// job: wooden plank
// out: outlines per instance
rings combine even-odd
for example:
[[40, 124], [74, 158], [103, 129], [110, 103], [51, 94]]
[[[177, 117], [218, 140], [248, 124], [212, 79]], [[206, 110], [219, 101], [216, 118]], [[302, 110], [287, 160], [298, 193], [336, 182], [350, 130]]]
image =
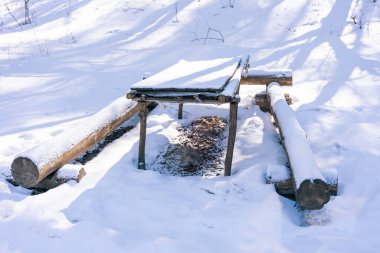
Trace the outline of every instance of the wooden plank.
[[221, 93], [221, 95], [225, 96], [226, 97], [232, 97], [236, 96], [239, 92], [243, 69], [244, 68], [244, 64], [241, 63], [244, 61], [241, 61], [241, 62], [234, 74], [229, 81], [229, 82]]
[[[119, 112], [122, 113], [111, 121], [105, 124], [102, 124], [100, 128], [94, 130], [77, 142], [71, 145], [71, 140], [68, 139], [67, 142], [70, 142], [70, 148], [62, 150], [58, 149], [56, 154], [41, 165], [41, 163], [35, 162], [34, 157], [28, 157], [30, 153], [22, 154], [13, 161], [11, 167], [12, 175], [17, 184], [26, 188], [32, 187], [39, 183], [40, 181], [72, 160], [80, 154], [92, 148], [114, 130], [137, 113], [139, 109], [138, 105], [134, 104], [129, 110]], [[39, 147], [38, 145], [39, 150], [48, 150], [55, 148], [54, 139], [53, 142], [42, 143]], [[43, 154], [38, 154], [39, 156], [43, 156]], [[61, 146], [61, 143], [56, 144]]]
[[283, 77], [263, 76], [248, 76], [246, 77], [242, 77], [241, 84], [242, 85], [268, 85], [273, 82], [277, 82], [278, 83], [282, 86], [292, 86], [292, 77]]
[[143, 94], [137, 93], [133, 99], [135, 101], [150, 101], [155, 102], [178, 103], [190, 103], [213, 104], [218, 104], [234, 102], [239, 102], [240, 100], [239, 96], [233, 97], [227, 97], [222, 95], [212, 96], [201, 94], [195, 95], [179, 96], [177, 97], [165, 96], [165, 94], [155, 94], [154, 96], [151, 94]]
[[143, 101], [138, 101], [140, 112], [139, 110], [140, 122], [140, 135], [139, 146], [138, 165], [138, 169], [146, 169], [145, 162], [145, 148], [146, 138], [147, 118], [147, 112], [148, 114], [147, 106], [147, 102]]
[[225, 169], [224, 176], [229, 176], [231, 175], [231, 171], [233, 155], [234, 148], [236, 135], [237, 127], [237, 121], [238, 103], [236, 102], [232, 102], [234, 103], [230, 103], [229, 129], [228, 136], [227, 152], [225, 160]]
[[268, 85], [273, 82], [277, 82], [278, 83], [282, 86], [292, 86], [293, 80], [292, 76], [292, 72], [289, 70], [267, 70], [249, 69], [247, 74], [242, 76], [241, 85]]

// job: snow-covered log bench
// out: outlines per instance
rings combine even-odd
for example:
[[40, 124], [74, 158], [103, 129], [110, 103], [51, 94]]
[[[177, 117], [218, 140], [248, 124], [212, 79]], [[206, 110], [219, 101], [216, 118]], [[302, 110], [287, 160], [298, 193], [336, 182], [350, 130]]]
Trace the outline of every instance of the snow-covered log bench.
[[117, 99], [94, 115], [88, 118], [80, 124], [29, 150], [20, 154], [14, 160], [11, 166], [12, 175], [16, 183], [26, 188], [36, 186], [40, 181], [72, 160], [80, 154], [90, 149], [123, 123], [137, 113], [139, 110], [137, 103], [122, 97]]
[[267, 92], [270, 104], [270, 108], [280, 132], [280, 136], [289, 161], [291, 177], [296, 200], [298, 204], [301, 208], [311, 210], [320, 209], [329, 201], [330, 197], [329, 188], [313, 157], [312, 151], [306, 139], [305, 133], [295, 116], [293, 110], [288, 106], [282, 89], [279, 84], [274, 82], [267, 86]]
[[251, 68], [243, 75], [241, 81], [241, 85], [268, 85], [273, 82], [277, 82], [278, 83], [282, 86], [292, 86], [292, 71], [287, 69], [283, 70], [267, 70]]

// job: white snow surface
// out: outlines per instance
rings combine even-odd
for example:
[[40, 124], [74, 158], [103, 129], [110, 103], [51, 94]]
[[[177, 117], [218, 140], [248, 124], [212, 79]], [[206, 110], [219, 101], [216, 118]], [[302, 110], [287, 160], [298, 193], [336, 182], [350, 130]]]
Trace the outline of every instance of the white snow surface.
[[284, 139], [284, 144], [289, 157], [289, 161], [291, 166], [296, 187], [298, 189], [303, 181], [319, 179], [326, 182], [316, 163], [311, 149], [307, 141], [305, 132], [300, 125], [293, 111], [287, 103], [285, 99], [282, 87], [277, 82], [273, 82], [267, 86], [267, 91], [270, 98], [271, 107], [276, 117]]
[[[380, 247], [378, 231], [380, 216], [380, 2], [343, 0], [320, 1], [212, 0], [178, 0], [178, 23], [173, 0], [61, 0], [30, 0], [31, 25], [17, 26], [7, 10], [6, 3], [16, 19], [22, 19], [22, 1], [0, 0], [0, 185], [0, 253], [69, 252], [208, 252], [377, 252]], [[272, 69], [292, 69], [294, 86], [287, 88], [294, 102], [292, 109], [305, 132], [320, 171], [336, 169], [339, 176], [338, 196], [331, 199], [322, 210], [305, 215], [296, 209], [293, 202], [278, 195], [272, 185], [265, 184], [266, 167], [270, 164], [286, 164], [286, 158], [268, 114], [260, 111], [253, 101], [256, 92], [262, 91], [265, 87], [241, 86], [237, 133], [231, 177], [177, 177], [162, 175], [151, 170], [137, 171], [138, 127], [106, 147], [100, 154], [86, 165], [86, 175], [80, 183], [71, 182], [39, 195], [31, 196], [30, 191], [10, 184], [6, 180], [14, 157], [70, 130], [126, 93], [131, 85], [141, 80], [145, 72], [158, 73], [182, 60], [190, 62], [229, 58], [250, 54], [251, 68]], [[146, 161], [149, 167], [164, 146], [178, 135], [177, 126], [203, 116], [213, 115], [228, 118], [228, 106], [184, 105], [184, 120], [177, 120], [177, 105], [161, 103], [148, 117]], [[362, 27], [354, 23], [352, 17], [360, 18]], [[92, 126], [82, 125], [84, 130]]]

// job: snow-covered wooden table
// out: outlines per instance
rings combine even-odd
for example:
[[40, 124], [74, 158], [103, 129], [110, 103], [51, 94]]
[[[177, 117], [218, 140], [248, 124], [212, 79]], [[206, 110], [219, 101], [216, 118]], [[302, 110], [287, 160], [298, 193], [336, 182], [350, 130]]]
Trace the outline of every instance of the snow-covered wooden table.
[[236, 131], [237, 114], [238, 104], [240, 100], [239, 93], [240, 82], [243, 70], [248, 66], [249, 58], [234, 57], [205, 61], [189, 61], [181, 60], [176, 64], [158, 73], [131, 86], [131, 90], [127, 95], [128, 98], [139, 102], [140, 110], [140, 135], [138, 165], [139, 169], [145, 169], [145, 148], [146, 136], [147, 102], [164, 102], [179, 103], [179, 108], [178, 117], [182, 119], [182, 109], [184, 103], [215, 104], [230, 103], [229, 127], [227, 153], [225, 160], [225, 176], [231, 175], [231, 168]]

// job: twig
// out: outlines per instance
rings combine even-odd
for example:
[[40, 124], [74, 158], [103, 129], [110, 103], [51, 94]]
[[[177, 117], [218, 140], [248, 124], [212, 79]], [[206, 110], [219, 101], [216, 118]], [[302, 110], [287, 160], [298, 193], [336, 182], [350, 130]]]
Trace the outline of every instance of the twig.
[[29, 18], [30, 14], [28, 5], [30, 1], [31, 0], [24, 0], [25, 15], [25, 19], [24, 24], [29, 24], [31, 23], [30, 16]]
[[178, 17], [178, 7], [179, 3], [178, 0], [174, 0], [174, 4], [173, 2], [175, 10], [175, 16], [176, 20], [173, 22], [178, 23], [179, 22]]
[[224, 43], [224, 37], [222, 33], [218, 30], [217, 29], [209, 28], [209, 30], [214, 31], [220, 34], [222, 42]]
[[17, 24], [18, 26], [22, 26], [21, 25], [15, 17], [10, 10], [8, 5], [6, 5], [6, 7], [8, 11], [8, 12]]
[[[204, 39], [204, 45], [205, 45], [208, 39], [220, 40], [221, 41], [224, 43], [224, 38], [222, 33], [218, 30], [214, 29], [210, 27], [209, 27], [205, 38]], [[210, 31], [214, 31], [220, 34], [221, 38], [215, 38], [211, 37], [211, 38], [209, 37]]]

